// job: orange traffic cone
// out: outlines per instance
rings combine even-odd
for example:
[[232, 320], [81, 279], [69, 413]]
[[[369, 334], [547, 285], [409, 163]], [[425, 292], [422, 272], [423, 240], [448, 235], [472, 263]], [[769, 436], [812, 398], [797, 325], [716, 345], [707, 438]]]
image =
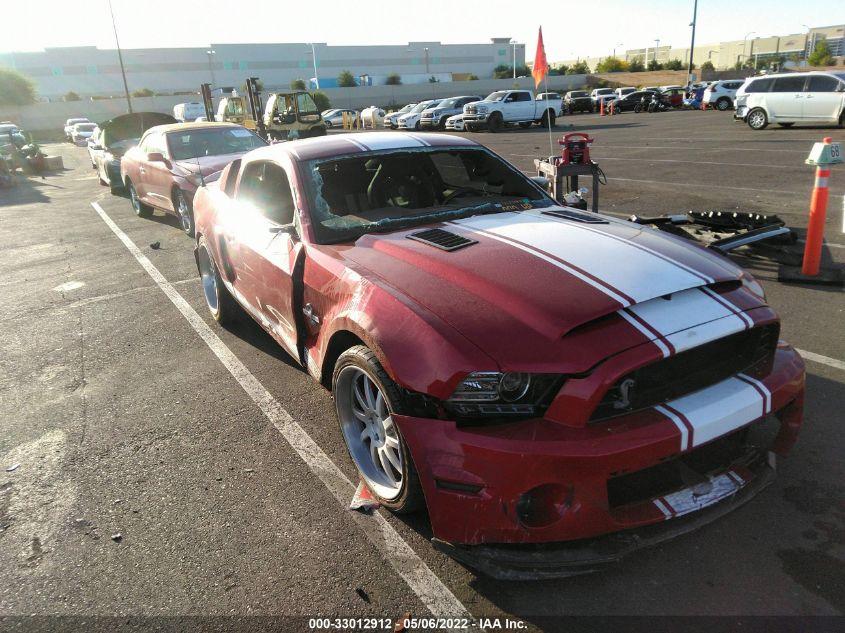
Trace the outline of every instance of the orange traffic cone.
[[606, 116], [604, 99], [600, 97], [600, 116]]

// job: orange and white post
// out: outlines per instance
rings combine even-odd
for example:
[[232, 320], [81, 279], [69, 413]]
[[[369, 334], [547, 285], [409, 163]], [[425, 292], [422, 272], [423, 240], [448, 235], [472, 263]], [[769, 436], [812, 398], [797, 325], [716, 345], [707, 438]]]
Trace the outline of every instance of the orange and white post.
[[[816, 171], [814, 188], [812, 193], [805, 248], [802, 266], [802, 274], [808, 276], [815, 276], [819, 273], [827, 208], [829, 197], [829, 180], [831, 172], [830, 165], [836, 162], [841, 162], [841, 150], [838, 144], [832, 145], [832, 137], [823, 138], [824, 147], [816, 161]], [[840, 157], [840, 161], [835, 160]]]

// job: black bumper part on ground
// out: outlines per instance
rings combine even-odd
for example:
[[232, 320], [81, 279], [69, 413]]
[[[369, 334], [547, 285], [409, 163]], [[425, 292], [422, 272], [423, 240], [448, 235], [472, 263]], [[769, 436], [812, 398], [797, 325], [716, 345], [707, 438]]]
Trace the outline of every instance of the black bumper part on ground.
[[774, 481], [775, 469], [767, 464], [762, 464], [754, 479], [732, 496], [713, 505], [687, 515], [649, 526], [607, 534], [596, 538], [562, 543], [524, 544], [517, 545], [497, 544], [465, 546], [432, 539], [433, 546], [461, 563], [497, 580], [538, 580], [564, 578], [594, 572], [621, 559], [638, 550], [654, 546], [695, 530], [716, 520], [750, 500]]

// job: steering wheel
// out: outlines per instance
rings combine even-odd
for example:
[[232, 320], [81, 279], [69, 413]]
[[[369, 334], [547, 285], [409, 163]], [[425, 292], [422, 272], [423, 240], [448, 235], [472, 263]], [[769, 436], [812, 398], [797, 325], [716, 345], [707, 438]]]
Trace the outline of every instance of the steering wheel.
[[481, 189], [470, 187], [456, 187], [451, 193], [444, 197], [442, 204], [446, 204], [452, 200], [460, 196], [470, 194], [477, 194], [486, 195], [487, 191]]

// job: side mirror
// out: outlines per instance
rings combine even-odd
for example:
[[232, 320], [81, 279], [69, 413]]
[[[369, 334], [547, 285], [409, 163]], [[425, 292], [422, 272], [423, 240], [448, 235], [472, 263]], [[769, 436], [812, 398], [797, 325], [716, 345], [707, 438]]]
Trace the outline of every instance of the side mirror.
[[163, 154], [159, 152], [149, 152], [146, 157], [149, 162], [161, 162], [166, 163], [167, 161]]

